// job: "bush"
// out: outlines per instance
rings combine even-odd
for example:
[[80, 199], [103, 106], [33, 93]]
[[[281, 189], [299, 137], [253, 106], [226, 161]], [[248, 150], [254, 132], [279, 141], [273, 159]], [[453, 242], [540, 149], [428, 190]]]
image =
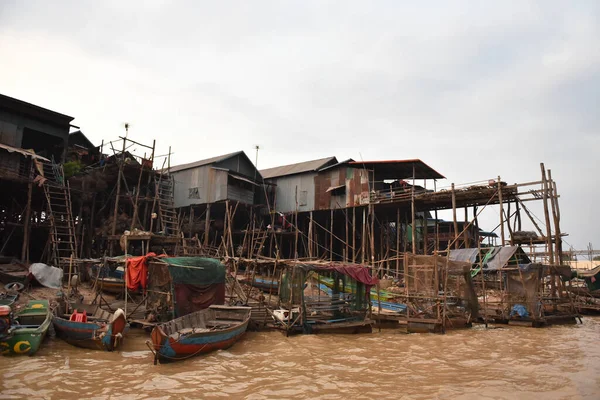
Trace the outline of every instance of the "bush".
[[80, 161], [76, 160], [77, 161], [72, 161], [66, 162], [63, 166], [64, 175], [65, 179], [68, 179], [73, 176], [77, 174], [83, 169], [83, 165]]

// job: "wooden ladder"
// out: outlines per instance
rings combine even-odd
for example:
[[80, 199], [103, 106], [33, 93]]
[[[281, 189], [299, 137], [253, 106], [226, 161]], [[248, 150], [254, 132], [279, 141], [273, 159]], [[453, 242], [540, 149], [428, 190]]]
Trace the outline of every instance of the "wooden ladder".
[[197, 256], [201, 255], [202, 249], [199, 239], [197, 235], [191, 238], [186, 238], [183, 233], [181, 233], [182, 241], [182, 251], [184, 256]]
[[50, 237], [51, 251], [49, 259], [51, 263], [60, 268], [68, 268], [71, 256], [77, 259], [77, 239], [75, 233], [75, 222], [72, 214], [70, 188], [69, 184], [64, 185], [64, 176], [62, 172], [62, 168], [52, 163], [43, 163], [44, 180], [43, 187], [47, 204], [47, 217], [50, 223]]
[[253, 258], [259, 255], [261, 255], [264, 247], [264, 244], [269, 233], [265, 230], [260, 230], [256, 235], [253, 240], [252, 254], [251, 252], [250, 257], [251, 258]]
[[166, 236], [179, 237], [180, 235], [178, 216], [174, 206], [174, 196], [173, 192], [174, 186], [173, 176], [160, 173], [158, 180], [156, 182], [156, 192], [161, 229]]

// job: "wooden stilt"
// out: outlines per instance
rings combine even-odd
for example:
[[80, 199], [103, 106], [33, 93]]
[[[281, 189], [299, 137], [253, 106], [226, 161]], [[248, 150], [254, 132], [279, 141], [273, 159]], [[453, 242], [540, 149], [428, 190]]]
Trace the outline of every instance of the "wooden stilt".
[[500, 176], [498, 176], [497, 182], [498, 194], [500, 213], [500, 219], [501, 241], [501, 246], [505, 246], [505, 241], [504, 220], [503, 204], [502, 189], [502, 184]]
[[371, 265], [374, 265], [375, 261], [375, 210], [374, 205], [370, 204], [371, 210], [371, 231], [370, 229], [371, 235]]
[[355, 263], [356, 261], [356, 219], [355, 208], [353, 205], [352, 210], [352, 262]]
[[334, 219], [334, 211], [332, 208], [330, 218], [330, 240], [329, 256], [331, 262], [333, 258], [333, 239]]
[[455, 186], [453, 182], [451, 185], [452, 204], [453, 218], [454, 240], [454, 245], [455, 249], [459, 249], [458, 233], [459, 235], [458, 229], [457, 216], [456, 203]]
[[415, 166], [413, 163], [412, 170], [412, 177], [411, 200], [412, 224], [412, 253], [415, 254], [417, 253], [417, 240], [416, 219], [415, 196]]
[[349, 255], [349, 225], [348, 210], [347, 208], [342, 211], [344, 211], [345, 221], [345, 248], [344, 261], [348, 263]]
[[396, 260], [395, 259], [396, 269], [396, 277], [397, 279], [399, 275], [400, 261], [400, 240], [401, 236], [400, 217], [400, 210], [401, 209], [397, 208], [396, 225], [396, 250], [395, 254]]
[[313, 258], [313, 213], [311, 210], [309, 213], [309, 218], [308, 239], [308, 254], [309, 258]]
[[558, 204], [555, 186], [555, 183], [552, 179], [551, 171], [549, 168], [547, 172], [548, 176], [549, 196], [550, 200], [552, 213], [555, 229], [555, 237], [554, 241], [555, 249], [555, 264], [560, 265], [562, 261], [562, 241], [560, 228], [559, 223], [558, 208]]
[[[470, 242], [468, 232], [468, 230], [463, 228], [463, 237], [464, 247], [466, 248], [470, 248]], [[465, 227], [469, 220], [468, 213], [468, 208], [466, 205], [464, 208], [464, 217]]]
[[366, 207], [363, 207], [362, 229], [361, 236], [361, 263], [364, 264], [366, 259], [366, 211]]
[[[549, 215], [548, 198], [548, 191], [549, 191], [544, 164], [540, 162], [540, 166], [542, 175], [542, 190], [544, 213], [545, 217], [546, 229], [546, 239], [547, 249], [549, 257], [549, 264], [554, 263], [554, 255], [552, 243], [552, 239], [551, 224]], [[555, 294], [552, 295], [555, 297]]]
[[204, 246], [207, 247], [209, 243], [209, 239], [210, 221], [210, 216], [211, 204], [209, 203], [207, 204], [205, 220], [204, 241]]
[[30, 166], [29, 180], [28, 185], [27, 202], [25, 210], [25, 214], [23, 224], [23, 239], [21, 257], [21, 261], [29, 264], [29, 237], [30, 229], [31, 209], [31, 205], [33, 185], [32, 169]]

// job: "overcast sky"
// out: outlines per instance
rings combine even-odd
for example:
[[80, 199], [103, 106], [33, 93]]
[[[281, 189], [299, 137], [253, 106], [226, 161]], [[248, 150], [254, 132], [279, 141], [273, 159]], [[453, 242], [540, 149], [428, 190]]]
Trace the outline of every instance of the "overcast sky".
[[[254, 160], [254, 145], [260, 145], [259, 168], [330, 156], [368, 160], [419, 158], [449, 178], [440, 185], [486, 180], [499, 175], [510, 183], [540, 179], [540, 161], [551, 169], [561, 195], [562, 230], [568, 232], [567, 242], [582, 250], [590, 241], [600, 250], [600, 213], [591, 206], [600, 202], [599, 162], [600, 24], [600, 1], [285, 1], [56, 1], [0, 0], [0, 92], [71, 116], [93, 142], [114, 139], [123, 132], [123, 122], [131, 122], [130, 138], [149, 143], [155, 138], [161, 155], [172, 145], [174, 165], [243, 149]], [[484, 228], [493, 229], [498, 217], [497, 210], [488, 210]], [[538, 217], [543, 219], [542, 208], [531, 206]]]

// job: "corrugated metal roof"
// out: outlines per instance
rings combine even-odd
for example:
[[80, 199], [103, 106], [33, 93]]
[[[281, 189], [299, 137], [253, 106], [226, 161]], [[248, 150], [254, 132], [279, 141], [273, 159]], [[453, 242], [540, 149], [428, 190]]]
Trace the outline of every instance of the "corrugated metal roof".
[[28, 150], [14, 147], [3, 144], [0, 143], [0, 148], [1, 148], [9, 152], [9, 153], [16, 152], [24, 156], [48, 162], [50, 162], [50, 160], [44, 157], [37, 155], [32, 151], [34, 150]]
[[235, 152], [210, 158], [176, 166], [170, 167], [170, 172], [174, 172], [197, 167], [214, 163], [219, 162], [238, 155], [244, 152], [242, 151]]
[[279, 177], [308, 172], [316, 171], [332, 163], [337, 163], [337, 158], [334, 156], [325, 158], [286, 165], [260, 170], [260, 172], [264, 179]]
[[414, 165], [415, 179], [445, 179], [445, 177], [419, 159], [410, 159], [408, 160], [392, 160], [370, 161], [353, 161], [349, 162], [350, 165], [361, 166], [365, 168], [375, 170], [375, 173], [384, 179], [389, 179], [408, 178], [413, 176], [413, 167]]
[[452, 261], [460, 261], [474, 263], [477, 261], [477, 257], [480, 251], [476, 248], [465, 248], [463, 249], [452, 249], [450, 252], [449, 259]]
[[70, 116], [54, 111], [8, 96], [0, 94], [0, 108], [4, 108], [22, 112], [34, 117], [42, 117], [43, 119], [56, 120], [62, 120], [59, 122], [69, 123], [75, 118]]

